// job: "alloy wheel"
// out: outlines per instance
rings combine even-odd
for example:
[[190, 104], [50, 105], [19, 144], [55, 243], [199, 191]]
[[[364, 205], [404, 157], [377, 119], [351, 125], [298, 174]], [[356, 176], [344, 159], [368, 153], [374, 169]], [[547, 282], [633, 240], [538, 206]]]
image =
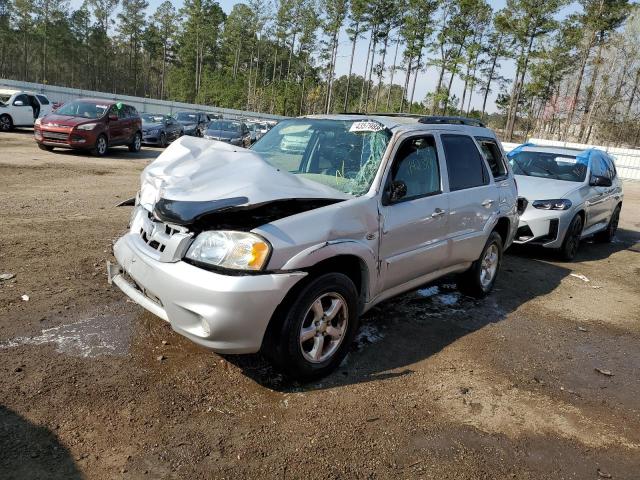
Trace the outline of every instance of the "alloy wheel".
[[11, 128], [11, 121], [9, 117], [5, 115], [0, 117], [0, 130], [5, 131], [9, 131]]
[[107, 147], [107, 143], [105, 137], [101, 136], [97, 139], [96, 149], [99, 155], [103, 155], [106, 153]]
[[493, 242], [487, 249], [481, 263], [480, 278], [480, 282], [483, 288], [488, 288], [491, 284], [497, 272], [499, 260], [499, 253], [497, 245]]
[[329, 292], [318, 297], [308, 309], [302, 322], [299, 337], [300, 348], [304, 358], [311, 363], [321, 363], [331, 358], [338, 349], [342, 342], [347, 330], [349, 316], [347, 303], [341, 295], [335, 292]]

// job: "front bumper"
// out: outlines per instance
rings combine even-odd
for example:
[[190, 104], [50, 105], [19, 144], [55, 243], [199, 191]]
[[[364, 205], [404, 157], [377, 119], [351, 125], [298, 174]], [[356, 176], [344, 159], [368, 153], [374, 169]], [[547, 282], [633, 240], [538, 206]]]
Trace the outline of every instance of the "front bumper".
[[530, 203], [525, 211], [520, 217], [518, 228], [513, 244], [525, 244], [538, 245], [547, 248], [560, 248], [567, 229], [574, 215], [573, 208], [565, 211], [553, 210], [543, 210], [534, 208]]
[[161, 132], [145, 133], [143, 132], [142, 142], [143, 144], [152, 145], [156, 145], [160, 143], [160, 136]]
[[34, 127], [34, 138], [39, 144], [56, 147], [77, 149], [90, 148], [94, 146], [96, 139], [96, 134], [92, 131], [82, 131], [58, 128], [54, 129], [38, 127]]
[[172, 263], [159, 261], [144, 253], [148, 247], [138, 235], [129, 233], [118, 240], [113, 248], [118, 265], [108, 265], [109, 282], [116, 285], [135, 302], [171, 324], [173, 329], [196, 343], [221, 353], [254, 353], [260, 349], [265, 331], [276, 308], [291, 288], [305, 276], [306, 272], [296, 272], [277, 274], [245, 275], [224, 275], [202, 269], [182, 261]]

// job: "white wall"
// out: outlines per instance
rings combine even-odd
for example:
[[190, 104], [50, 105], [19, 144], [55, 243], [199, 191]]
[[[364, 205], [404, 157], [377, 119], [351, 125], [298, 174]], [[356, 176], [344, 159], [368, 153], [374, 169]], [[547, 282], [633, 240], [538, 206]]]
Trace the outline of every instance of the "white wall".
[[0, 88], [31, 91], [45, 94], [52, 102], [65, 102], [79, 98], [92, 98], [122, 101], [133, 106], [141, 113], [160, 113], [169, 114], [180, 111], [189, 110], [223, 114], [225, 118], [237, 118], [241, 117], [267, 119], [279, 120], [287, 117], [257, 112], [253, 112], [202, 105], [168, 101], [147, 98], [113, 94], [109, 93], [63, 87], [45, 84], [41, 84], [3, 79], [0, 78]]

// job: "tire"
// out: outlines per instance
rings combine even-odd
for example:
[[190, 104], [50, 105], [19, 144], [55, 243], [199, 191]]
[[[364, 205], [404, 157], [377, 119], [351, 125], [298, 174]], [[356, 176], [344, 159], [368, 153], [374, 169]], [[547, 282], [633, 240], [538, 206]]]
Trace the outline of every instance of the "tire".
[[621, 209], [621, 205], [617, 205], [612, 214], [606, 229], [602, 232], [598, 232], [595, 236], [596, 240], [605, 243], [611, 243], [615, 236], [618, 226]]
[[491, 291], [495, 283], [500, 267], [503, 255], [503, 244], [502, 239], [498, 233], [494, 231], [490, 235], [480, 256], [472, 265], [469, 269], [458, 276], [457, 281], [458, 288], [463, 294], [477, 298], [485, 298]]
[[167, 141], [166, 134], [163, 132], [162, 132], [159, 139], [159, 146], [163, 148], [167, 146]]
[[562, 245], [558, 252], [561, 259], [565, 261], [572, 261], [577, 253], [579, 246], [583, 225], [583, 221], [581, 216], [578, 213], [572, 220], [565, 234]]
[[[333, 371], [342, 361], [348, 352], [358, 328], [358, 293], [354, 284], [348, 276], [338, 273], [330, 273], [321, 275], [302, 287], [280, 313], [281, 318], [273, 318], [279, 325], [272, 339], [267, 339], [264, 353], [276, 366], [289, 376], [300, 381], [308, 381], [322, 377]], [[327, 315], [332, 315], [327, 322]]]
[[7, 132], [13, 130], [14, 127], [12, 119], [8, 114], [2, 114], [4, 115], [0, 115], [0, 131], [2, 131]]
[[142, 146], [142, 137], [140, 133], [141, 132], [136, 132], [131, 143], [128, 146], [129, 151], [134, 153], [140, 151]]
[[54, 150], [54, 148], [55, 147], [46, 145], [40, 144], [38, 144], [39, 149], [50, 152]]
[[97, 139], [94, 147], [92, 153], [96, 156], [102, 157], [106, 155], [108, 148], [108, 144], [107, 137], [102, 133]]

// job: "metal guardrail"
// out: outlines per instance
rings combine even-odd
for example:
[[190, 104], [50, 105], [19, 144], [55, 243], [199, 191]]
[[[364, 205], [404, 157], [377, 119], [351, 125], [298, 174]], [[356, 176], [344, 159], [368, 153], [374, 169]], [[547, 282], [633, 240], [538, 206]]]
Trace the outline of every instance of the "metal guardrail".
[[44, 94], [51, 100], [55, 102], [66, 102], [78, 98], [92, 98], [122, 101], [133, 106], [142, 113], [155, 113], [170, 114], [181, 111], [194, 111], [221, 114], [226, 118], [251, 118], [269, 120], [281, 120], [289, 117], [265, 113], [223, 108], [214, 106], [170, 101], [87, 90], [70, 88], [52, 85], [18, 81], [0, 78], [0, 88], [30, 91]]

